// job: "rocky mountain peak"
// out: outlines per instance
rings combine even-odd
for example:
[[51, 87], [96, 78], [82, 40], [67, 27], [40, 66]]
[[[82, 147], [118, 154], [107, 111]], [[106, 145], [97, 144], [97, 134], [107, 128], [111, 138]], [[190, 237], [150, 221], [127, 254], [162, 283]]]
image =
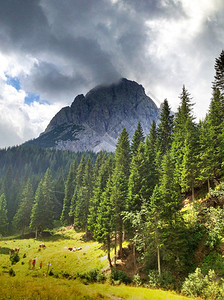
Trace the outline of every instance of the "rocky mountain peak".
[[127, 129], [131, 138], [136, 128], [139, 121], [140, 121], [145, 134], [148, 134], [153, 120], [158, 121], [160, 111], [151, 98], [146, 95], [143, 86], [133, 81], [123, 78], [116, 83], [109, 85], [104, 85], [98, 86], [92, 89], [84, 96], [83, 94], [76, 96], [70, 107], [65, 107], [60, 110], [50, 122], [45, 131], [41, 136], [32, 142], [45, 147], [55, 147], [58, 149], [65, 149], [75, 151], [85, 151], [90, 150], [96, 152], [101, 150], [110, 151], [114, 151], [118, 137], [124, 127]]

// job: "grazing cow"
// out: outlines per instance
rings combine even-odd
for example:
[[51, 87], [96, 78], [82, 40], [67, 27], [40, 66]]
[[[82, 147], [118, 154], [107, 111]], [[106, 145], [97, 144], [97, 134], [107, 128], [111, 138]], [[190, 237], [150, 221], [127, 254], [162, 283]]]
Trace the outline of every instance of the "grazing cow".
[[15, 252], [19, 252], [20, 248], [13, 248], [11, 249], [9, 254], [11, 255]]
[[42, 249], [46, 248], [45, 244], [43, 243], [39, 245], [39, 248], [44, 248]]

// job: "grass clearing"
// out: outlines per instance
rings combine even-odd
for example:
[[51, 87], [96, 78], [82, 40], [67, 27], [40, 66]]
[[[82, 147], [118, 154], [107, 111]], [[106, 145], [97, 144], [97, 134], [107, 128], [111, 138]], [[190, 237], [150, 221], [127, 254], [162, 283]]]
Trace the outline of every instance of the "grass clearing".
[[[169, 300], [182, 299], [190, 299], [172, 293], [159, 290], [153, 290], [145, 288], [139, 288], [122, 285], [118, 286], [112, 286], [107, 282], [103, 284], [84, 284], [78, 279], [74, 279], [77, 272], [81, 273], [89, 271], [94, 268], [101, 269], [105, 268], [109, 264], [105, 258], [106, 252], [101, 248], [99, 243], [92, 241], [82, 241], [82, 233], [78, 233], [73, 230], [60, 230], [51, 237], [36, 240], [34, 239], [5, 239], [0, 241], [0, 299], [96, 299], [165, 299]], [[14, 265], [11, 265], [9, 251], [13, 248], [20, 248], [19, 253], [20, 261]], [[69, 252], [68, 247], [81, 247], [81, 250], [74, 252]], [[29, 260], [37, 259], [35, 268], [29, 265]], [[12, 268], [15, 273], [15, 277], [10, 277], [8, 272]], [[46, 249], [40, 249], [39, 246], [42, 242], [46, 245]], [[49, 270], [54, 276], [49, 276]], [[40, 262], [42, 262], [42, 268], [40, 268]]]

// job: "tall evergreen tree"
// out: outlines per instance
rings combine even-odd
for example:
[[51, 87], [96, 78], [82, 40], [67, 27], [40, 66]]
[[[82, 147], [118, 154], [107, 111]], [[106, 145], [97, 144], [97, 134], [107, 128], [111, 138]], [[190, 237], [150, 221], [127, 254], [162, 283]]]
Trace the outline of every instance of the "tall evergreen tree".
[[215, 61], [215, 76], [213, 84], [213, 89], [219, 89], [221, 93], [222, 96], [224, 96], [224, 51], [223, 49], [220, 55]]
[[198, 176], [197, 163], [197, 159], [199, 154], [198, 133], [197, 127], [189, 118], [186, 123], [186, 131], [184, 143], [183, 148], [183, 160], [181, 165], [181, 169], [180, 184], [183, 191], [187, 191], [187, 190], [191, 189], [192, 193], [192, 199], [194, 202], [194, 188], [196, 184], [196, 179]]
[[144, 133], [140, 122], [138, 122], [138, 124], [133, 136], [131, 146], [131, 150], [132, 154], [136, 155], [135, 154], [137, 153], [140, 142], [144, 143]]
[[21, 201], [19, 204], [18, 210], [17, 211], [13, 219], [13, 224], [14, 228], [23, 230], [30, 225], [30, 218], [33, 204], [34, 200], [33, 190], [32, 185], [30, 181], [30, 179], [29, 178], [23, 190], [22, 195]]
[[5, 235], [7, 233], [8, 229], [8, 222], [7, 211], [6, 204], [7, 206], [6, 199], [4, 193], [0, 196], [0, 233], [1, 235]]
[[149, 199], [151, 197], [153, 190], [155, 186], [158, 182], [158, 177], [159, 173], [158, 166], [157, 158], [158, 150], [157, 145], [158, 145], [157, 141], [157, 137], [156, 124], [154, 120], [151, 127], [149, 136], [146, 137], [145, 148], [146, 168], [148, 170], [145, 179], [145, 184], [146, 184], [148, 188], [147, 197], [145, 198]]
[[73, 220], [69, 214], [71, 205], [71, 201], [74, 193], [75, 188], [75, 184], [77, 168], [77, 160], [73, 160], [75, 161], [71, 164], [69, 172], [65, 185], [65, 194], [63, 202], [63, 207], [60, 219], [62, 224], [67, 225], [73, 224], [72, 223]]
[[94, 238], [98, 241], [102, 243], [106, 246], [110, 268], [112, 268], [112, 264], [110, 255], [111, 249], [111, 239], [113, 235], [114, 229], [114, 206], [111, 200], [112, 186], [111, 178], [109, 177], [106, 187], [105, 191], [102, 194], [97, 216], [96, 220], [96, 224], [94, 230]]
[[165, 99], [163, 103], [160, 115], [159, 124], [157, 129], [158, 141], [158, 149], [161, 153], [161, 155], [165, 154], [168, 149], [169, 151], [171, 144], [171, 137], [173, 130], [173, 120], [174, 116], [171, 114], [171, 110], [168, 103], [167, 99]]
[[90, 203], [88, 221], [88, 226], [90, 231], [93, 232], [95, 231], [96, 221], [98, 213], [99, 205], [100, 207], [101, 196], [104, 191], [106, 187], [107, 181], [109, 177], [112, 173], [113, 167], [113, 161], [111, 156], [107, 157], [107, 153], [104, 154], [105, 158], [103, 160], [104, 162], [100, 167], [98, 172], [97, 173], [98, 175], [95, 180], [95, 184], [93, 190], [93, 195], [91, 199], [90, 198]]
[[93, 190], [93, 184], [92, 179], [93, 173], [92, 166], [89, 158], [88, 160], [85, 167], [82, 184], [79, 188], [77, 192], [77, 200], [75, 212], [75, 219], [76, 223], [75, 223], [77, 227], [86, 231], [87, 231], [87, 220], [89, 213], [89, 206], [90, 200], [92, 196]]
[[72, 220], [74, 224], [76, 223], [75, 218], [76, 220], [76, 211], [78, 200], [79, 191], [83, 185], [83, 180], [85, 169], [86, 164], [84, 155], [82, 155], [80, 162], [76, 171], [76, 175], [73, 194], [70, 204], [70, 207], [69, 216], [71, 220], [72, 223]]
[[[181, 103], [175, 116], [174, 125], [174, 132], [172, 138], [172, 144], [171, 148], [172, 158], [175, 163], [175, 171], [174, 176], [177, 183], [181, 184], [181, 176], [183, 168], [187, 168], [187, 165], [183, 165], [183, 160], [187, 145], [186, 141], [186, 137], [191, 137], [195, 136], [194, 130], [195, 130], [194, 118], [192, 114], [192, 105], [190, 95], [186, 89], [184, 85], [180, 97]], [[194, 147], [195, 151], [198, 151], [197, 147], [193, 144], [193, 140], [188, 147]], [[187, 131], [192, 130], [191, 134]], [[184, 188], [183, 184], [181, 188]], [[191, 157], [194, 159], [194, 156]], [[193, 149], [192, 150], [193, 153]]]
[[145, 150], [144, 146], [142, 142], [140, 142], [138, 149], [138, 150], [135, 155], [132, 156], [132, 160], [130, 166], [130, 173], [128, 185], [128, 211], [140, 211], [143, 203], [143, 201], [149, 200], [148, 197], [148, 184], [147, 179], [148, 171], [145, 154]]
[[52, 228], [53, 224], [53, 189], [52, 191], [53, 185], [51, 176], [49, 168], [46, 172], [45, 175], [44, 180], [41, 180], [38, 186], [35, 196], [35, 201], [33, 206], [31, 215], [30, 228], [35, 230], [35, 232], [36, 238], [39, 231], [40, 233], [45, 229]]
[[119, 137], [116, 148], [114, 162], [114, 170], [112, 178], [112, 201], [114, 206], [115, 212], [115, 218], [116, 232], [118, 232], [119, 238], [119, 244], [120, 254], [122, 257], [123, 226], [122, 213], [126, 207], [126, 202], [128, 194], [128, 181], [130, 170], [129, 172], [130, 164], [130, 147], [128, 134], [126, 129], [124, 128]]

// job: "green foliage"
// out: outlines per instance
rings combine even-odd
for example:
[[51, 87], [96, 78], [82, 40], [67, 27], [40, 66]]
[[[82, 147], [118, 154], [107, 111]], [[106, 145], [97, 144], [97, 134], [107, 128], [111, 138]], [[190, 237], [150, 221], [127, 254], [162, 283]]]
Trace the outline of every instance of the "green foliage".
[[159, 275], [158, 271], [155, 270], [151, 270], [148, 275], [148, 280], [147, 285], [148, 283], [149, 287], [156, 288], [173, 289], [175, 284], [175, 281], [173, 276], [171, 272], [166, 270], [161, 273], [161, 275]]
[[133, 277], [132, 283], [136, 286], [138, 287], [142, 285], [142, 283], [141, 278], [139, 274], [135, 274]]
[[139, 121], [138, 124], [133, 136], [131, 145], [131, 149], [132, 155], [135, 155], [137, 153], [139, 145], [142, 141], [143, 144], [144, 140], [144, 135], [143, 130]]
[[31, 219], [30, 224], [30, 228], [35, 230], [41, 232], [45, 229], [49, 229], [53, 227], [53, 189], [52, 191], [53, 185], [50, 171], [48, 168], [45, 175], [44, 180], [41, 180], [38, 186], [35, 196], [35, 202], [32, 209]]
[[216, 247], [221, 241], [223, 236], [224, 230], [224, 210], [221, 208], [220, 207], [216, 208], [211, 207], [207, 209], [206, 216], [206, 221], [205, 225], [207, 236], [206, 245], [207, 245], [212, 249]]
[[9, 275], [12, 277], [16, 276], [15, 272], [11, 267], [9, 270]]
[[[60, 219], [62, 224], [65, 225], [69, 225], [72, 223], [71, 219], [69, 215], [71, 204], [75, 188], [75, 184], [77, 167], [77, 162], [76, 160], [71, 164], [67, 179], [65, 183], [65, 196], [63, 202], [63, 207]], [[75, 205], [74, 201], [73, 200], [72, 209]]]
[[14, 252], [12, 252], [14, 253], [10, 255], [10, 260], [12, 265], [17, 264], [15, 263], [19, 262], [20, 258], [18, 252], [16, 251]]
[[0, 234], [3, 235], [7, 233], [8, 223], [7, 211], [6, 206], [6, 201], [5, 194], [2, 194], [0, 197]]
[[103, 283], [106, 279], [105, 275], [98, 269], [94, 268], [96, 269], [91, 269], [90, 271], [82, 273], [77, 273], [76, 276], [81, 279], [83, 283], [91, 283], [98, 282]]
[[29, 226], [30, 222], [30, 218], [33, 204], [34, 198], [32, 185], [30, 181], [30, 179], [29, 178], [26, 184], [22, 193], [21, 201], [19, 204], [18, 210], [17, 211], [13, 219], [13, 222], [14, 228], [20, 229], [24, 229]]
[[186, 295], [192, 297], [201, 297], [205, 299], [223, 299], [224, 294], [223, 283], [219, 279], [215, 273], [214, 270], [209, 270], [208, 275], [203, 275], [200, 268], [197, 268], [194, 273], [191, 273], [185, 280], [182, 287], [182, 292]]
[[207, 255], [203, 260], [203, 263], [201, 269], [204, 275], [208, 273], [210, 269], [213, 269], [217, 275], [221, 277], [224, 276], [224, 265], [223, 256], [219, 253], [215, 251], [213, 251]]
[[167, 99], [165, 99], [163, 103], [162, 108], [160, 115], [160, 121], [157, 129], [158, 141], [158, 149], [163, 156], [170, 148], [171, 144], [171, 137], [173, 130], [173, 121], [174, 117], [171, 113], [171, 110], [168, 103]]
[[120, 270], [113, 268], [111, 272], [111, 278], [110, 276], [111, 283], [117, 285], [115, 284], [119, 284], [122, 283], [127, 284], [131, 283], [131, 280], [128, 275], [124, 272]]

